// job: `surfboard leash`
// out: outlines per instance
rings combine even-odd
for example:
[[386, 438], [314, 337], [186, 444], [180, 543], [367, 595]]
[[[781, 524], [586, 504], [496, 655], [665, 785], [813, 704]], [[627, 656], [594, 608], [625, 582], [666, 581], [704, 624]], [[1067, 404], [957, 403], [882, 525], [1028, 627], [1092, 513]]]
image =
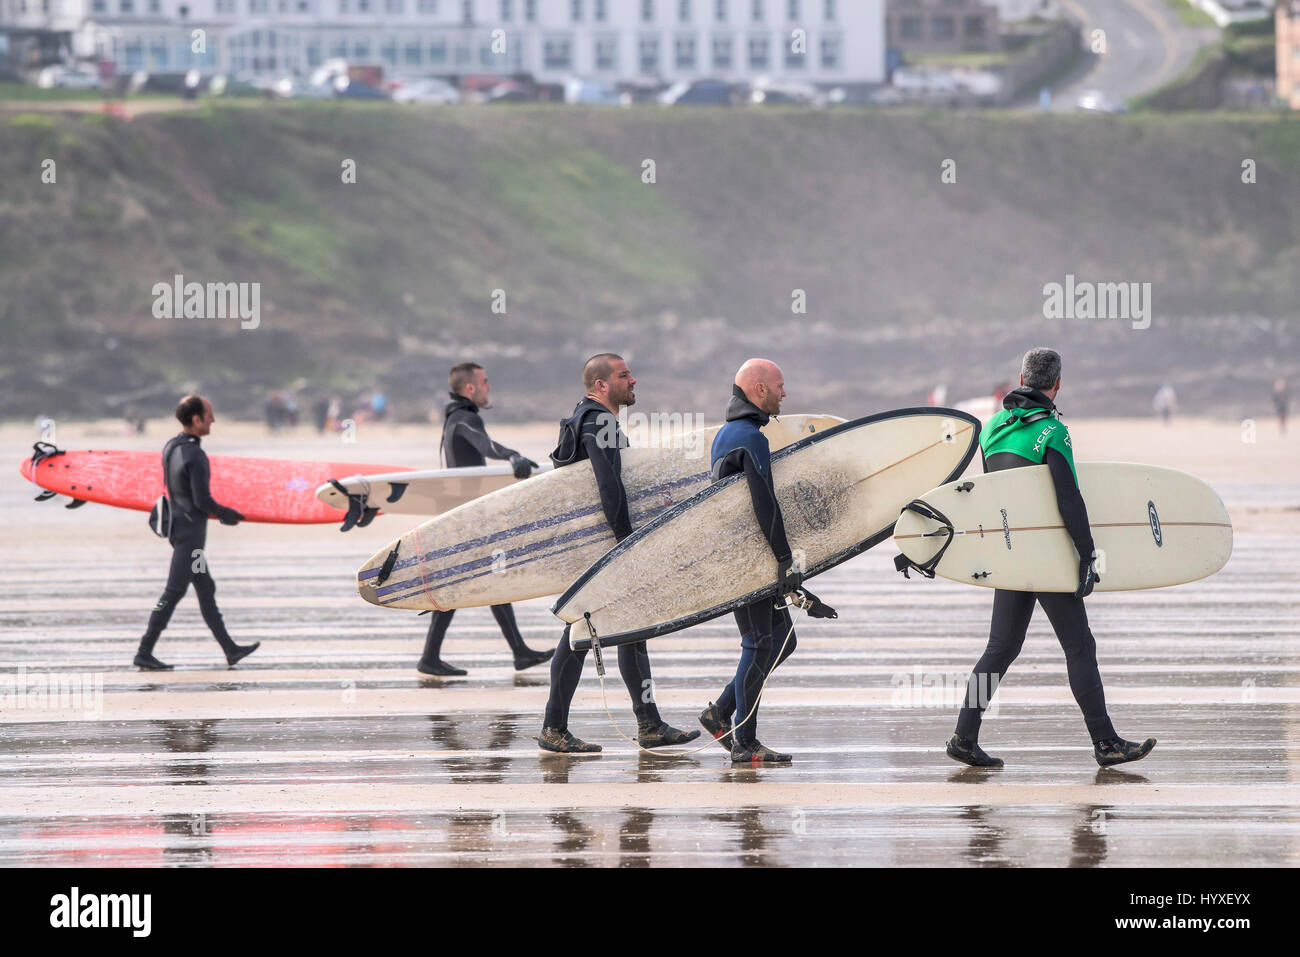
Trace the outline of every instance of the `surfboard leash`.
[[[601, 688], [602, 704], [611, 725], [619, 736], [645, 754], [660, 757], [683, 757], [709, 750], [718, 743], [718, 739], [712, 739], [701, 747], [689, 750], [654, 750], [645, 748], [637, 741], [623, 733], [608, 706], [606, 691], [604, 661], [599, 639], [591, 623], [589, 612], [584, 614], [591, 641]], [[789, 602], [779, 607], [797, 609], [791, 617], [792, 624], [774, 659], [774, 664], [765, 677], [750, 712], [730, 730], [732, 734], [752, 718], [758, 709], [764, 690], [794, 633], [799, 613], [803, 612], [806, 606], [802, 600]]]

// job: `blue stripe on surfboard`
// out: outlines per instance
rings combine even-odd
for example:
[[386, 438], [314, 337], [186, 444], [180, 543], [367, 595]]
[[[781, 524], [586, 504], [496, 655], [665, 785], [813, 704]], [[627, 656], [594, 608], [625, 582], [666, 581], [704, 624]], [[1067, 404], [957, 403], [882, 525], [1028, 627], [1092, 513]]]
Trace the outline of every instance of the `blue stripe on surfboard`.
[[[427, 591], [427, 584], [434, 584], [434, 580], [464, 571], [469, 573], [450, 581], [436, 581], [437, 587], [449, 587], [492, 574], [493, 558], [488, 557], [432, 573], [428, 580], [412, 579], [392, 587], [402, 589], [399, 595], [385, 586], [379, 604], [392, 604], [423, 592]], [[608, 530], [608, 525], [602, 522], [564, 536], [530, 544], [506, 553], [511, 568], [517, 568], [570, 551], [574, 538], [602, 533]], [[673, 506], [663, 505], [634, 516], [634, 521], [643, 523], [651, 520]], [[524, 555], [542, 548], [552, 549], [520, 561], [510, 560], [515, 556]], [[556, 543], [564, 543], [562, 547], [552, 548]]]
[[[421, 566], [472, 548], [477, 548], [550, 527], [565, 524], [578, 518], [596, 514], [602, 509], [598, 504], [518, 526], [475, 539], [434, 550], [396, 562], [393, 570]], [[493, 559], [489, 556], [447, 568], [419, 578], [405, 579], [376, 589], [376, 597], [391, 596], [397, 591], [408, 591], [418, 587], [422, 588], [429, 579], [442, 578], [491, 563]], [[694, 484], [707, 484], [708, 473], [697, 474], [639, 492], [630, 497], [633, 501], [656, 496]], [[518, 549], [514, 554], [523, 554], [559, 541], [571, 541], [608, 527], [603, 520], [598, 523], [569, 533], [561, 537]], [[358, 578], [362, 583], [377, 576], [380, 569], [376, 567], [360, 574]], [[675, 502], [654, 511], [655, 516]], [[637, 518], [647, 518], [645, 513]]]

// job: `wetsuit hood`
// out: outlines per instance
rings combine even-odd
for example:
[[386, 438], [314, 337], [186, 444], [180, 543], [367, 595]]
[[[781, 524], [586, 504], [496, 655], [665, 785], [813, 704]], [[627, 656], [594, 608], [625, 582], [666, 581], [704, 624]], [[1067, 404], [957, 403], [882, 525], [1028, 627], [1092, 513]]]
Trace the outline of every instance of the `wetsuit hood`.
[[1027, 386], [1021, 386], [1010, 391], [1003, 399], [1003, 408], [1014, 413], [1028, 414], [1041, 410], [1052, 412], [1057, 412], [1054, 402], [1038, 389]]
[[732, 395], [726, 408], [725, 419], [728, 422], [746, 418], [756, 418], [760, 427], [767, 425], [770, 419], [769, 415], [750, 402], [741, 388], [737, 385], [732, 386]]
[[446, 406], [444, 410], [444, 418], [457, 410], [465, 410], [471, 412], [477, 416], [480, 412], [479, 407], [470, 398], [454, 393], [449, 393], [452, 399]]

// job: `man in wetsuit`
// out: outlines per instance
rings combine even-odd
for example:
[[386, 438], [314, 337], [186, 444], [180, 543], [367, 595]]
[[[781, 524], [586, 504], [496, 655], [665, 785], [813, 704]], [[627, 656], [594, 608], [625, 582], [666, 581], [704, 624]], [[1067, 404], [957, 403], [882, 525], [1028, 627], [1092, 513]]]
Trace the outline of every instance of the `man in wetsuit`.
[[[785, 396], [783, 374], [776, 364], [764, 359], [749, 359], [736, 374], [724, 424], [715, 437], [711, 453], [711, 475], [714, 483], [739, 472], [745, 475], [755, 516], [776, 559], [783, 595], [801, 588], [801, 570], [795, 566], [773, 484], [769, 442], [760, 429], [778, 412]], [[790, 763], [790, 754], [776, 752], [757, 742], [757, 700], [766, 677], [795, 650], [797, 641], [789, 611], [776, 605], [774, 597], [766, 597], [734, 611], [741, 635], [742, 653], [735, 677], [700, 716], [701, 725], [730, 749], [733, 763]], [[744, 723], [733, 730], [733, 718]]]
[[[491, 440], [485, 430], [479, 410], [489, 407], [490, 384], [483, 368], [476, 363], [466, 362], [454, 366], [449, 373], [451, 400], [445, 408], [442, 438], [442, 452], [448, 468], [483, 466], [488, 458], [509, 460], [517, 479], [527, 478], [538, 465], [524, 456]], [[416, 669], [422, 673], [435, 676], [461, 676], [468, 672], [441, 660], [440, 649], [455, 610], [433, 610], [424, 650]], [[529, 648], [520, 634], [512, 606], [508, 604], [491, 605], [491, 610], [513, 654], [515, 670], [519, 671], [549, 660], [554, 652], [542, 652]]]
[[[622, 357], [607, 352], [591, 357], [584, 366], [583, 379], [586, 395], [569, 418], [561, 422], [559, 442], [551, 457], [557, 469], [588, 459], [596, 479], [603, 516], [618, 541], [632, 533], [627, 496], [621, 477], [621, 449], [628, 445], [616, 418], [619, 407], [635, 404], [635, 380]], [[551, 688], [538, 745], [544, 750], [563, 753], [594, 753], [602, 750], [601, 746], [574, 737], [567, 728], [571, 700], [576, 691], [587, 652], [570, 649], [570, 626], [566, 625], [551, 663]], [[655, 703], [649, 658], [644, 641], [618, 646], [618, 664], [638, 721], [638, 743], [645, 748], [682, 744], [698, 738], [699, 731], [684, 732], [663, 722]]]
[[209, 462], [200, 444], [201, 437], [208, 435], [215, 420], [210, 401], [197, 395], [186, 395], [178, 404], [175, 413], [184, 430], [165, 444], [162, 457], [165, 486], [170, 505], [171, 523], [168, 537], [173, 549], [168, 579], [163, 593], [151, 614], [133, 664], [143, 670], [169, 670], [173, 668], [154, 657], [153, 650], [176, 605], [193, 582], [204, 620], [216, 638], [230, 667], [257, 649], [261, 642], [245, 646], [237, 645], [229, 635], [215, 600], [215, 586], [209, 570], [205, 546], [208, 515], [215, 515], [223, 524], [234, 525], [244, 519], [241, 514], [214, 501], [209, 490]]
[[1104, 767], [1144, 758], [1157, 743], [1152, 737], [1139, 744], [1118, 737], [1107, 713], [1093, 635], [1090, 630], [1083, 601], [1100, 579], [1094, 563], [1096, 557], [1086, 507], [1079, 491], [1068, 428], [1058, 419], [1054, 402], [1061, 385], [1061, 357], [1052, 349], [1034, 348], [1023, 357], [1020, 386], [1004, 396], [1002, 411], [993, 416], [981, 431], [980, 442], [985, 472], [1043, 464], [1050, 470], [1060, 513], [1079, 556], [1078, 586], [1074, 594], [995, 590], [989, 643], [968, 680], [967, 695], [946, 751], [953, 759], [976, 767], [1001, 768], [1004, 762], [985, 753], [977, 743], [982, 717], [995, 689], [1021, 650], [1036, 601], [1043, 607], [1065, 653], [1070, 686], [1094, 744], [1094, 758]]

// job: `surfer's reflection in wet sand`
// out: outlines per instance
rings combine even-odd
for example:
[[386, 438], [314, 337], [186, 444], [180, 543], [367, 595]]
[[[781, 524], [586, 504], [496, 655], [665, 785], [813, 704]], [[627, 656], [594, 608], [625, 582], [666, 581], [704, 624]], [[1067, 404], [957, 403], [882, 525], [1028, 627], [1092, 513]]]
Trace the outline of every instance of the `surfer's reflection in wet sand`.
[[[746, 866], [764, 867], [780, 863], [769, 855], [769, 845], [779, 836], [794, 833], [787, 827], [777, 830], [764, 825], [762, 809], [754, 807], [743, 807], [732, 811], [711, 814], [706, 817], [707, 821], [730, 825], [737, 838], [737, 853], [741, 863]], [[734, 783], [735, 778], [726, 775], [723, 780]], [[789, 813], [784, 809], [778, 809], [779, 814]]]
[[[449, 758], [446, 762], [453, 783], [501, 783], [512, 759], [505, 754], [492, 757], [478, 757], [466, 755]], [[429, 738], [446, 751], [459, 752], [471, 750], [462, 737], [460, 724], [453, 718], [447, 715], [429, 714]], [[489, 722], [489, 739], [486, 745], [486, 750], [505, 751], [515, 736], [511, 715], [496, 715]]]
[[[211, 864], [214, 851], [211, 840], [214, 830], [214, 819], [200, 809], [191, 813], [165, 816], [162, 821], [163, 833], [183, 838], [179, 844], [167, 843], [162, 850], [167, 863], [188, 865]], [[217, 733], [218, 719], [185, 721], [155, 721], [151, 723], [158, 731], [162, 746], [166, 751], [177, 754], [205, 753], [213, 750], [220, 739]], [[185, 762], [165, 764], [169, 783], [179, 785], [205, 785], [210, 772], [208, 764]]]
[[1003, 827], [989, 820], [990, 808], [980, 805], [962, 807], [959, 818], [971, 825], [971, 834], [964, 854], [971, 863], [980, 866], [1009, 866], [1010, 862], [1003, 848], [1006, 838], [1006, 832]]

